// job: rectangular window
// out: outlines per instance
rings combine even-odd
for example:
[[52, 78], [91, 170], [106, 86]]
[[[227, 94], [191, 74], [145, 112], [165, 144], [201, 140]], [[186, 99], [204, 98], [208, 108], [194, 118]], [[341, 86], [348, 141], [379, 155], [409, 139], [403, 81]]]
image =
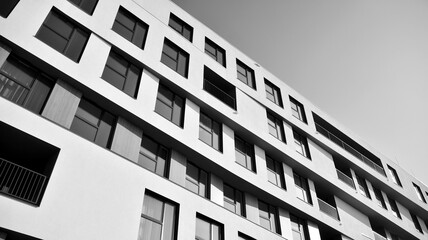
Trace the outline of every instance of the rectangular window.
[[402, 185], [397, 173], [395, 169], [388, 165], [387, 164], [388, 170], [389, 172], [392, 177], [393, 182], [401, 187], [402, 187]]
[[396, 217], [401, 219], [401, 215], [399, 211], [398, 207], [395, 200], [391, 198], [388, 195], [388, 201], [390, 205], [391, 210], [392, 210], [394, 216], [396, 216]]
[[178, 223], [178, 204], [164, 198], [151, 193], [146, 193], [144, 197], [143, 206], [140, 223], [139, 231], [138, 240], [176, 240], [176, 235]]
[[290, 96], [289, 98], [290, 100], [291, 105], [292, 115], [301, 121], [305, 123], [307, 123], [307, 122], [303, 105], [299, 102]]
[[249, 67], [242, 62], [240, 60], [236, 59], [237, 69], [237, 78], [244, 83], [254, 89], [256, 89], [254, 73], [254, 70]]
[[420, 187], [414, 183], [413, 182], [413, 186], [417, 195], [419, 200], [425, 203], [426, 203], [426, 201], [424, 197]]
[[13, 10], [17, 4], [18, 4], [19, 0], [4, 0], [0, 1], [0, 16], [6, 18], [9, 16], [9, 15]]
[[211, 219], [201, 215], [197, 213], [196, 218], [195, 240], [222, 240], [223, 238], [223, 225]]
[[260, 225], [264, 228], [276, 233], [281, 234], [280, 227], [279, 228], [278, 212], [276, 208], [276, 207], [270, 205], [264, 202], [259, 200], [258, 203], [259, 209], [259, 213]]
[[142, 70], [120, 55], [111, 50], [101, 77], [106, 81], [127, 94], [132, 97], [136, 98], [140, 78]]
[[279, 140], [285, 142], [285, 139], [284, 128], [282, 120], [269, 112], [267, 112], [267, 116], [268, 124], [269, 134], [273, 136]]
[[309, 146], [306, 138], [297, 132], [298, 131], [293, 130], [294, 141], [296, 149], [297, 152], [305, 157], [309, 159], [311, 159], [309, 148]]
[[201, 112], [200, 114], [199, 135], [199, 139], [209, 145], [215, 149], [219, 151], [222, 151], [222, 125]]
[[223, 66], [226, 67], [226, 61], [225, 54], [225, 50], [209, 39], [207, 38], [205, 38], [205, 53], [211, 57]]
[[203, 89], [230, 107], [236, 110], [236, 90], [235, 86], [231, 84], [227, 81], [222, 78], [213, 71], [205, 66], [204, 69], [204, 78]]
[[163, 85], [159, 85], [158, 93], [155, 108], [155, 112], [156, 112], [170, 121], [179, 127], [183, 127], [184, 117], [184, 99], [174, 93]]
[[173, 14], [171, 12], [169, 20], [169, 26], [176, 31], [181, 35], [191, 42], [192, 42], [193, 32], [193, 27], [186, 23], [182, 20]]
[[73, 120], [71, 125], [70, 130], [78, 135], [103, 147], [109, 148], [111, 143], [111, 139], [113, 134], [114, 126], [116, 121], [116, 117], [104, 110], [86, 100], [82, 98], [80, 101], [76, 114]]
[[203, 197], [207, 198], [209, 197], [208, 174], [207, 172], [199, 168], [193, 164], [189, 162], [187, 162], [185, 187], [189, 190]]
[[387, 209], [386, 206], [385, 201], [383, 197], [382, 192], [377, 188], [373, 186], [373, 188], [375, 196], [376, 202], [377, 202], [379, 206], [384, 207], [382, 208]]
[[36, 35], [37, 38], [48, 45], [77, 63], [78, 63], [83, 52], [89, 37], [89, 33], [63, 14], [56, 10], [51, 11], [38, 31]]
[[229, 210], [241, 216], [245, 217], [244, 204], [244, 196], [242, 192], [228, 185], [224, 184], [223, 186], [224, 198], [224, 207]]
[[272, 83], [266, 79], [265, 80], [266, 95], [267, 99], [268, 99], [277, 105], [281, 107], [283, 107], [281, 95], [280, 89]]
[[281, 188], [286, 189], [285, 181], [282, 163], [279, 162], [274, 160], [268, 156], [266, 156], [267, 169], [268, 177], [268, 181], [276, 185]]
[[151, 171], [163, 177], [167, 177], [167, 172], [169, 161], [170, 153], [169, 149], [143, 134], [139, 155], [138, 164]]
[[246, 235], [247, 234], [244, 234], [240, 232], [238, 232], [238, 239], [241, 240], [256, 240], [256, 239]]
[[292, 214], [290, 214], [290, 219], [292, 228], [292, 232], [293, 240], [304, 240], [309, 239], [309, 235], [307, 223], [306, 221]]
[[85, 12], [90, 15], [92, 15], [95, 8], [97, 4], [98, 0], [67, 0], [71, 2], [79, 8]]
[[114, 31], [138, 47], [144, 50], [144, 47], [148, 31], [149, 26], [134, 15], [129, 12], [122, 7], [120, 7], [116, 16], [112, 29]]
[[12, 55], [8, 57], [3, 65], [0, 69], [0, 96], [9, 100], [35, 113], [40, 114], [54, 85], [54, 81], [49, 77], [13, 56]]
[[415, 227], [420, 233], [423, 233], [422, 229], [417, 216], [411, 212], [410, 213], [411, 217]]
[[296, 188], [297, 197], [302, 200], [310, 204], [312, 204], [312, 203], [308, 181], [307, 179], [301, 176], [296, 173], [293, 173], [294, 180]]
[[255, 162], [254, 157], [254, 146], [246, 142], [239, 137], [235, 135], [235, 152], [236, 162], [241, 165], [250, 170], [254, 172], [256, 172]]
[[187, 78], [188, 74], [189, 54], [180, 48], [169, 40], [165, 38], [161, 57], [161, 62], [184, 77]]
[[365, 196], [370, 199], [371, 199], [371, 198], [366, 181], [366, 180], [358, 175], [356, 175], [358, 185], [358, 189], [361, 195]]

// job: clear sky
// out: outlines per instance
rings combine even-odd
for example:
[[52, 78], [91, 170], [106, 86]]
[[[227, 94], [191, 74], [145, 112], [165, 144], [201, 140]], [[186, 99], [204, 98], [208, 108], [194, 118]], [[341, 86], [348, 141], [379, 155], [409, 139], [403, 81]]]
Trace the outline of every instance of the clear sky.
[[323, 111], [364, 140], [370, 145], [428, 185], [428, 1], [423, 0], [277, 0], [173, 0], [181, 7], [287, 84], [299, 92]]

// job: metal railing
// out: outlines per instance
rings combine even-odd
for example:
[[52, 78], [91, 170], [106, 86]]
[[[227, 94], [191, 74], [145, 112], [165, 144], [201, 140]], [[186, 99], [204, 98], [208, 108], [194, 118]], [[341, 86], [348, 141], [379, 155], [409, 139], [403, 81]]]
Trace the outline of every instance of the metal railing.
[[46, 181], [46, 176], [43, 175], [21, 166], [1, 158], [0, 159], [0, 193], [11, 196], [30, 203], [34, 204], [38, 204]]
[[318, 202], [320, 210], [321, 211], [333, 218], [337, 220], [339, 220], [339, 218], [338, 213], [336, 208], [326, 202], [321, 199], [318, 198]]
[[382, 166], [380, 166], [368, 158], [364, 155], [353, 148], [338, 137], [333, 134], [327, 130], [317, 123], [315, 123], [317, 132], [321, 133], [323, 135], [353, 155], [372, 168], [383, 175], [386, 176], [385, 172]]
[[203, 89], [205, 90], [211, 94], [218, 99], [234, 109], [236, 109], [236, 99], [218, 87], [216, 85], [205, 79], [204, 80], [204, 84]]
[[337, 174], [339, 179], [348, 185], [355, 189], [355, 184], [352, 178], [347, 175], [339, 170], [337, 169], [336, 168]]

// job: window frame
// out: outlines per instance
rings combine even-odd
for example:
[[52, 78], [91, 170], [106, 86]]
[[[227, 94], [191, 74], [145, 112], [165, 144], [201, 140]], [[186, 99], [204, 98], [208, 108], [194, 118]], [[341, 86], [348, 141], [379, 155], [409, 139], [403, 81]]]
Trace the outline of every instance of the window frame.
[[[298, 232], [302, 238], [304, 239], [300, 238], [302, 240], [309, 239], [309, 234], [307, 221], [295, 215], [290, 213], [290, 218], [291, 228], [292, 232]], [[297, 226], [298, 229], [295, 229], [293, 223]]]
[[[188, 78], [189, 67], [190, 57], [189, 53], [188, 53], [171, 41], [169, 39], [165, 38], [162, 50], [161, 57], [160, 61], [165, 65], [180, 75], [186, 78]], [[175, 57], [170, 54], [167, 53], [167, 49], [168, 49], [174, 53]]]
[[401, 214], [397, 205], [396, 201], [388, 196], [387, 196], [390, 207], [392, 212], [394, 216], [400, 219], [402, 219]]
[[388, 165], [387, 166], [388, 170], [390, 174], [392, 177], [392, 181], [397, 185], [401, 187], [402, 187], [402, 185], [397, 172], [395, 169]]
[[294, 129], [293, 130], [293, 136], [296, 149], [296, 153], [297, 152], [301, 155], [311, 160], [311, 156], [309, 148], [309, 145], [306, 137], [303, 136], [298, 132]]
[[[245, 197], [244, 192], [241, 191], [229, 185], [224, 183], [223, 186], [223, 206], [228, 210], [234, 213], [243, 217], [246, 217], [245, 206]], [[230, 189], [233, 195], [234, 196], [226, 196], [226, 188]], [[230, 209], [226, 207], [226, 203], [227, 203], [234, 206], [234, 210]], [[240, 198], [238, 197], [241, 196]]]
[[[208, 172], [202, 169], [189, 161], [187, 161], [186, 168], [185, 184], [185, 188], [194, 193], [202, 197], [209, 199], [210, 195], [210, 176]], [[189, 169], [190, 169], [189, 165], [195, 169], [197, 170], [197, 180], [192, 178], [189, 174]], [[197, 185], [198, 189], [198, 192], [193, 191], [188, 185], [188, 181], [189, 183], [190, 184]], [[201, 190], [201, 185], [204, 184], [205, 188], [202, 192]], [[206, 175], [206, 180], [204, 183], [202, 175]]]
[[375, 199], [378, 205], [383, 208], [386, 209], [387, 209], [386, 205], [385, 200], [383, 197], [383, 195], [380, 189], [379, 189], [374, 186], [372, 186], [373, 188], [374, 193], [375, 197]]
[[417, 216], [414, 213], [410, 212], [410, 213], [412, 220], [413, 223], [416, 230], [418, 230], [422, 235], [423, 233], [423, 231], [420, 223]]
[[[222, 152], [222, 147], [223, 143], [222, 138], [222, 125], [221, 123], [214, 120], [210, 117], [201, 111], [200, 113], [199, 126], [199, 140], [210, 146], [216, 150], [220, 152]], [[202, 138], [201, 137], [201, 131], [205, 132], [211, 136], [211, 143], [207, 142]], [[210, 123], [211, 127], [203, 125], [202, 118], [205, 118], [210, 121]], [[217, 138], [217, 141], [214, 140]], [[217, 142], [217, 144], [214, 143]]]
[[312, 205], [313, 204], [311, 195], [310, 190], [308, 179], [300, 175], [295, 172], [293, 172], [293, 177], [295, 185], [299, 191], [300, 190], [301, 190], [303, 194], [302, 199], [297, 193], [297, 198], [307, 203]]
[[307, 124], [307, 120], [303, 104], [302, 104], [294, 98], [290, 96], [289, 97], [292, 114], [293, 116], [302, 122], [303, 122], [306, 124]]
[[[17, 5], [18, 4], [20, 0], [13, 0], [16, 2], [11, 2], [11, 3], [3, 1], [2, 0], [3, 5], [0, 5], [0, 16], [4, 18], [7, 18]], [[4, 4], [6, 4], [6, 8], [5, 6]]]
[[[159, 84], [156, 101], [155, 103], [155, 107], [154, 111], [163, 117], [179, 127], [183, 129], [184, 123], [185, 113], [186, 99], [180, 96], [170, 89], [164, 85]], [[170, 116], [166, 116], [162, 110], [162, 106], [167, 107], [170, 111]], [[166, 91], [164, 92], [171, 96], [172, 100], [163, 95], [160, 98], [161, 91]], [[162, 99], [164, 98], [170, 101], [170, 104]], [[157, 105], [161, 103], [163, 105]]]
[[[269, 100], [282, 108], [283, 108], [283, 104], [282, 100], [281, 91], [278, 87], [271, 82], [265, 78], [265, 86], [266, 98]], [[270, 96], [272, 97], [269, 97]]]
[[[266, 165], [268, 173], [268, 179], [269, 182], [285, 190], [286, 190], [286, 186], [284, 173], [283, 166], [281, 162], [277, 161], [270, 157], [270, 156], [267, 155], [265, 156], [266, 160]], [[275, 178], [275, 182], [272, 181], [269, 176], [271, 176], [269, 173], [273, 174], [274, 178]], [[270, 166], [274, 168], [273, 169], [271, 168], [270, 167]]]
[[[98, 3], [98, 0], [80, 0], [80, 2], [78, 3], [79, 0], [67, 0], [71, 3], [80, 9], [84, 12], [92, 16], [93, 13]], [[84, 8], [87, 7], [90, 6], [92, 6], [88, 8]], [[88, 6], [88, 2], [90, 3]]]
[[427, 202], [420, 187], [416, 183], [412, 182], [414, 190], [415, 190], [416, 194], [417, 195], [419, 200], [422, 202], [427, 203]]
[[357, 174], [356, 173], [357, 184], [358, 186], [357, 191], [362, 195], [370, 199], [372, 199], [369, 191], [366, 179], [362, 177]]
[[238, 81], [239, 80], [248, 86], [255, 90], [257, 90], [255, 78], [255, 74], [254, 70], [238, 59], [236, 59], [237, 77]]
[[[259, 218], [260, 226], [272, 232], [274, 232], [278, 234], [281, 234], [281, 230], [279, 221], [279, 217], [278, 208], [258, 199]], [[268, 221], [269, 223], [269, 228], [265, 227], [267, 226], [262, 225], [262, 219]], [[267, 213], [267, 218], [261, 214], [263, 213]], [[263, 210], [261, 205], [265, 205], [266, 208]]]
[[[226, 67], [226, 51], [221, 47], [213, 41], [206, 37], [205, 38], [205, 43], [204, 52], [209, 56], [215, 60], [216, 62], [220, 64], [224, 67]], [[214, 52], [211, 52], [208, 48], [207, 50], [207, 46], [208, 46], [214, 50]]]
[[[147, 24], [135, 15], [125, 8], [121, 6], [120, 6], [117, 12], [115, 19], [111, 28], [111, 29], [119, 35], [127, 40], [139, 48], [144, 50], [145, 44], [147, 37], [149, 29], [149, 25]], [[132, 30], [124, 24], [118, 19], [122, 19], [121, 18], [126, 18], [130, 23], [131, 21], [134, 25]], [[129, 31], [131, 35], [129, 40], [127, 36], [122, 35], [120, 28], [121, 27], [122, 27]], [[142, 33], [141, 37], [138, 33]], [[140, 39], [142, 40], [140, 44], [139, 38]], [[119, 14], [121, 14], [120, 18], [119, 15]]]
[[[156, 174], [164, 177], [167, 178], [168, 176], [170, 161], [171, 154], [171, 150], [163, 145], [156, 141], [152, 138], [144, 134], [143, 133], [141, 140], [138, 161], [137, 163], [144, 168], [155, 173]], [[152, 142], [157, 145], [156, 148], [156, 152], [154, 155], [155, 159], [154, 159], [150, 156], [144, 153], [143, 148], [144, 140], [147, 140]], [[159, 158], [163, 159], [162, 158], [160, 153], [163, 151], [167, 152], [166, 153], [166, 157], [165, 162], [164, 164], [162, 174], [159, 169], [158, 171]], [[155, 162], [155, 168], [153, 171], [150, 169], [144, 166], [141, 162], [145, 160], [141, 158], [145, 158], [154, 162]]]
[[[284, 125], [283, 120], [267, 110], [266, 112], [267, 116], [268, 130], [270, 135], [283, 142], [286, 143], [285, 133], [284, 129]], [[273, 130], [276, 133], [274, 134], [273, 135]]]
[[[170, 15], [168, 23], [169, 28], [170, 27], [186, 39], [192, 42], [193, 38], [193, 27], [191, 26], [187, 23], [171, 12]], [[186, 34], [186, 32], [187, 30], [188, 34]]]
[[[240, 137], [235, 134], [234, 138], [235, 144], [235, 162], [249, 170], [256, 173], [256, 167], [254, 151], [254, 145], [250, 144], [245, 141]], [[245, 165], [244, 165], [236, 160], [238, 160], [237, 154], [240, 154], [244, 156], [245, 160]], [[239, 142], [245, 147], [245, 151], [244, 153], [242, 149], [237, 149], [237, 142]]]
[[[197, 212], [196, 215], [195, 234], [195, 240], [223, 240], [224, 238], [224, 225], [221, 223], [203, 215]], [[209, 232], [210, 238], [210, 239], [199, 238], [197, 235], [198, 220], [202, 221], [209, 224], [210, 234]], [[214, 236], [213, 230], [215, 225], [218, 229], [218, 239], [213, 239], [213, 234]]]

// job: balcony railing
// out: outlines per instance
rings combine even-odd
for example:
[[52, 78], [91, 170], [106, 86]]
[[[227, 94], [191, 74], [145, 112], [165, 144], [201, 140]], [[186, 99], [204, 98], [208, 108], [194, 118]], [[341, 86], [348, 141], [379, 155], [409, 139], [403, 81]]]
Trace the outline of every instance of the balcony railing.
[[318, 199], [319, 207], [321, 211], [333, 218], [337, 220], [339, 220], [339, 218], [338, 214], [337, 209], [326, 202], [320, 199]]
[[11, 196], [30, 203], [35, 204], [39, 203], [46, 179], [46, 176], [43, 175], [21, 166], [1, 158], [0, 159], [0, 193]]
[[218, 99], [234, 109], [236, 109], [236, 102], [235, 98], [224, 91], [209, 81], [205, 79], [204, 82], [204, 89]]
[[348, 185], [355, 189], [355, 184], [352, 178], [348, 176], [344, 173], [337, 169], [336, 168], [337, 174], [339, 179]]
[[383, 167], [380, 166], [359, 152], [339, 138], [324, 128], [320, 125], [316, 123], [315, 122], [317, 132], [321, 133], [323, 135], [353, 155], [372, 168], [383, 175], [386, 176]]

